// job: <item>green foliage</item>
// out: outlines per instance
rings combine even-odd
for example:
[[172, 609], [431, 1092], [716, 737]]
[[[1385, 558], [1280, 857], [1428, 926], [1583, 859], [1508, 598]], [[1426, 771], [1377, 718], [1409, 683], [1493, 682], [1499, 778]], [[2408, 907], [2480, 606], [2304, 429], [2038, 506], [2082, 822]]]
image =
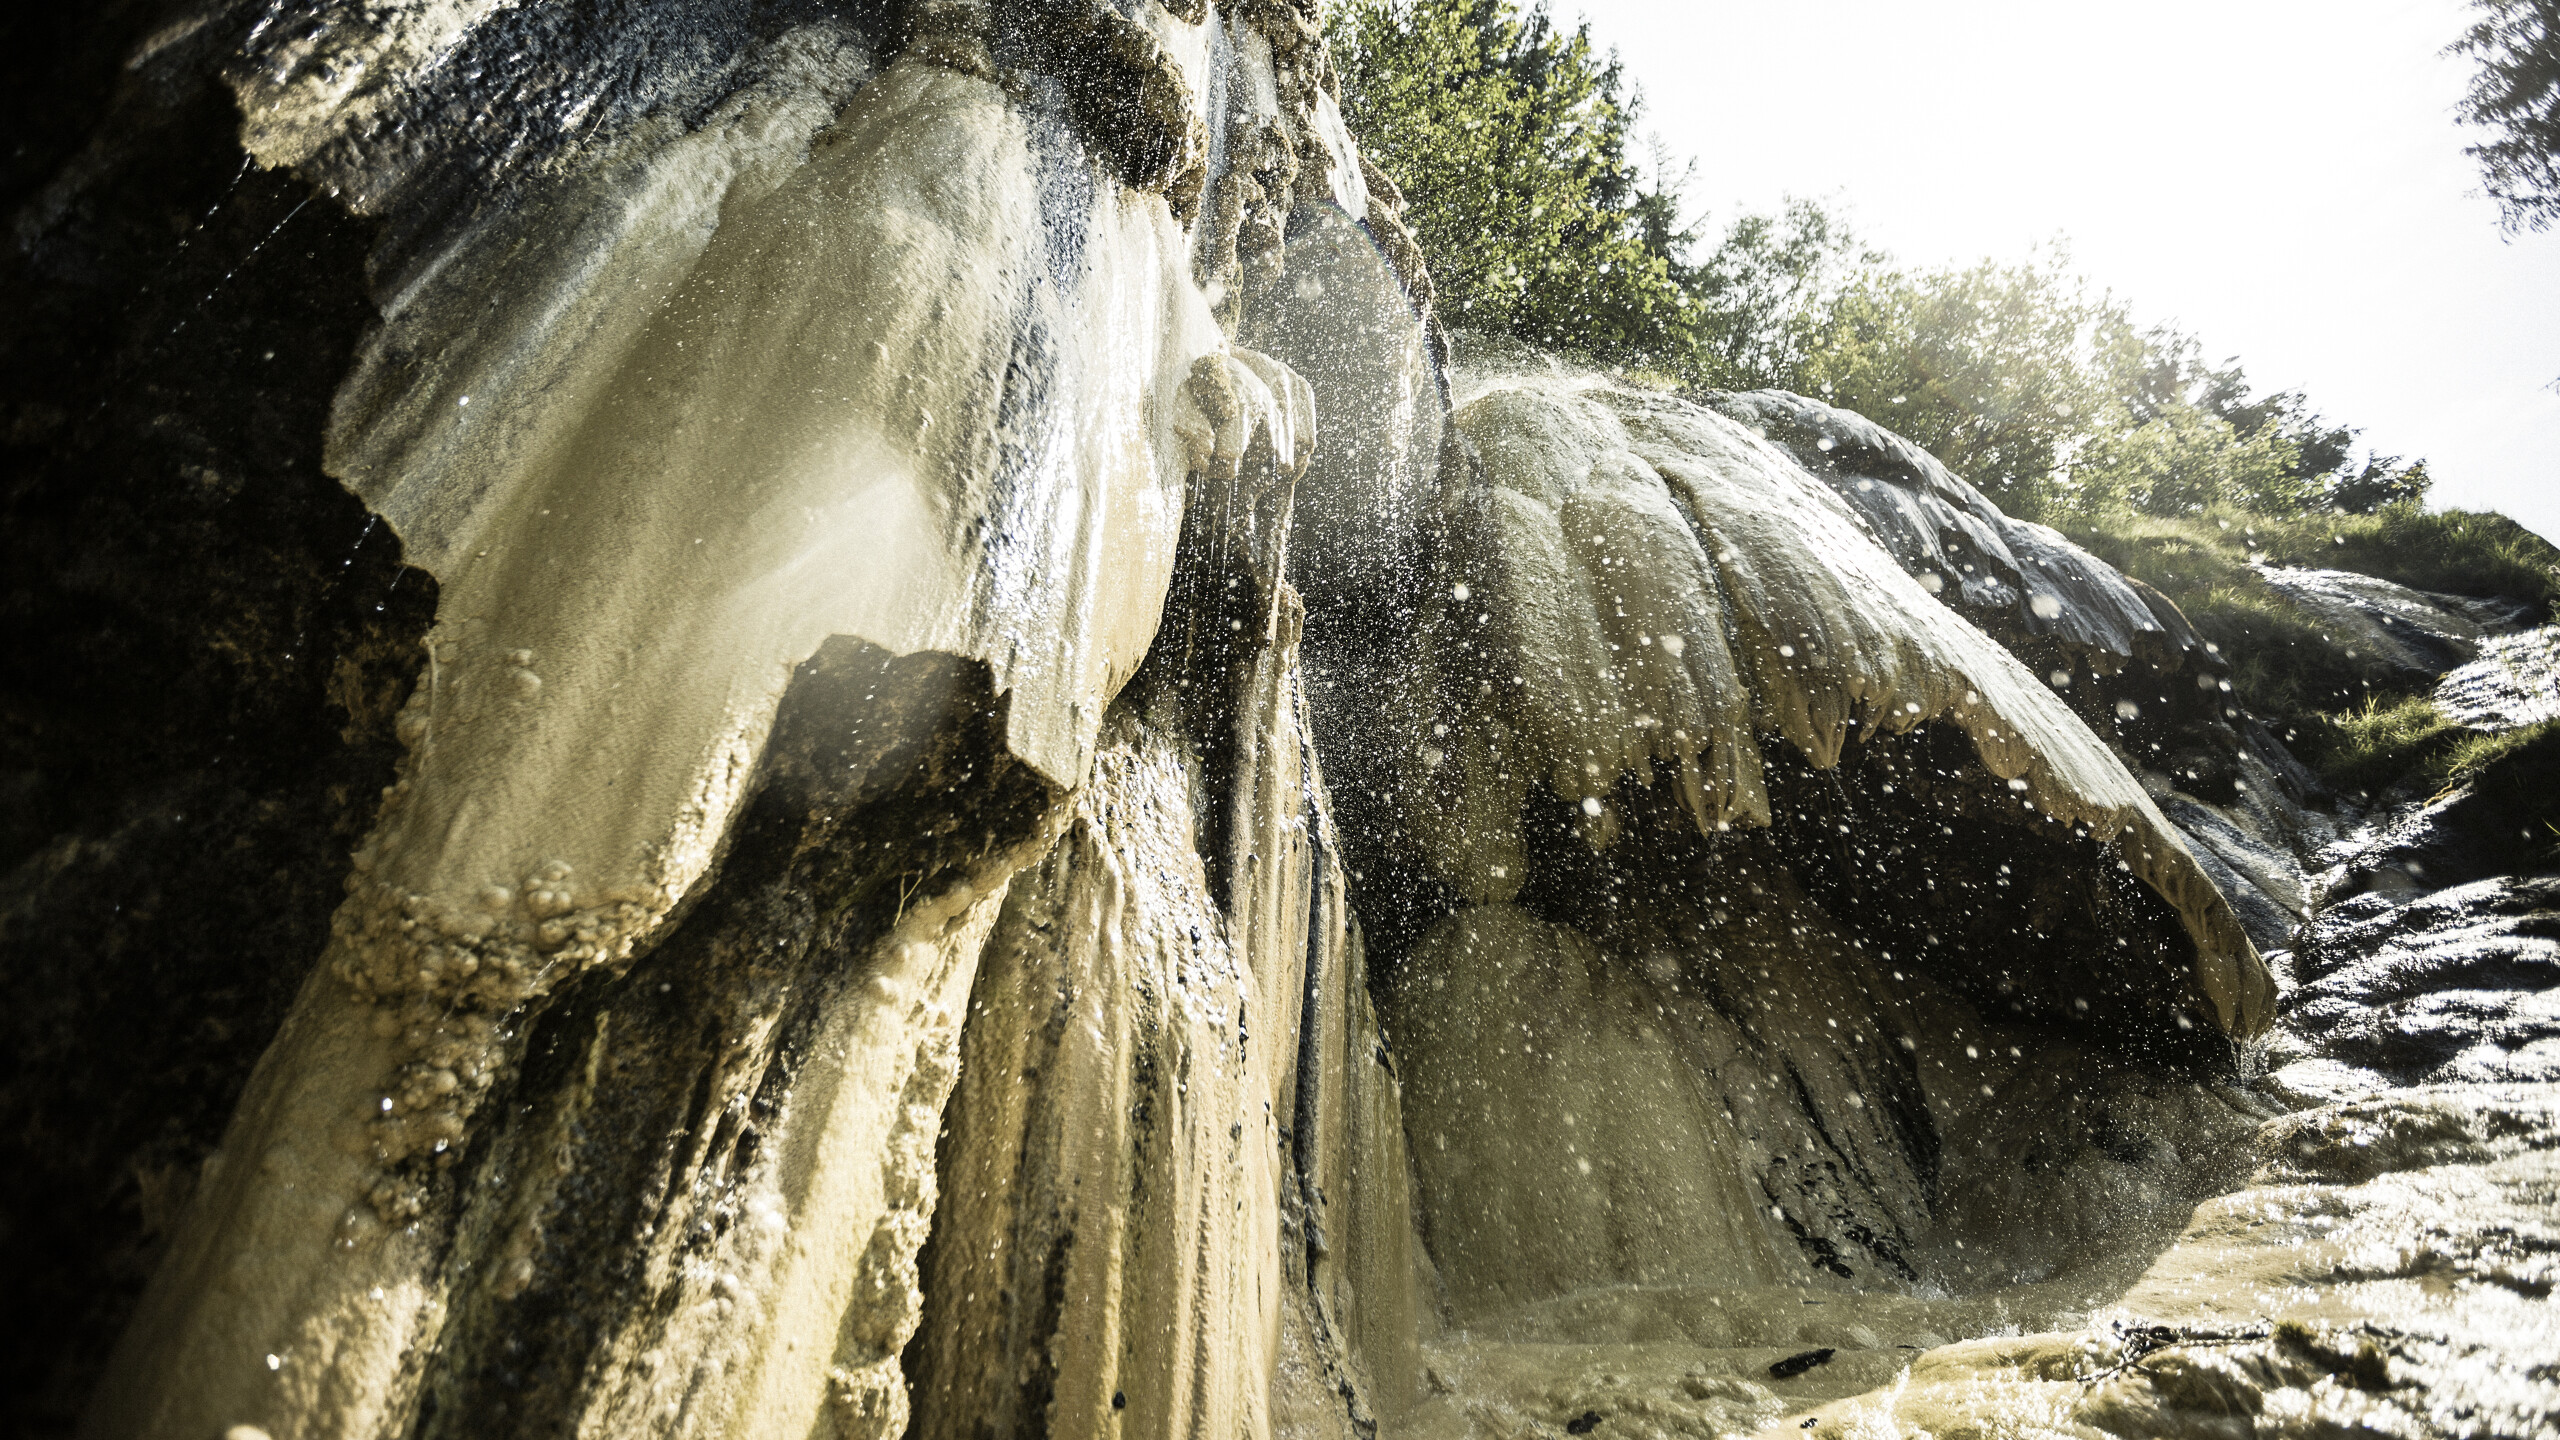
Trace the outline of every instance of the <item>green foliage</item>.
[[1463, 327], [1614, 357], [1684, 353], [1693, 304], [1674, 267], [1688, 240], [1667, 197], [1644, 192], [1625, 151], [1637, 111], [1614, 58], [1596, 54], [1586, 27], [1557, 28], [1541, 6], [1524, 12], [1504, 0], [1348, 0], [1335, 9], [1329, 34], [1341, 75], [1343, 102], [1371, 159], [1399, 181], [1408, 198], [1408, 219], [1429, 261], [1445, 317]]
[[2439, 593], [2512, 596], [2560, 606], [2560, 551], [2502, 515], [2457, 511], [2430, 513], [2402, 504], [2371, 515], [2267, 516], [2223, 505], [2196, 515], [2151, 515], [2123, 511], [2064, 520], [2065, 534], [2098, 557], [2165, 593], [2230, 661], [2234, 693], [2248, 710], [2266, 720], [2332, 782], [2352, 790], [2378, 791], [2411, 774], [2446, 782], [2508, 743], [2449, 725], [2423, 694], [2382, 682], [2253, 570], [2254, 563], [2348, 569]]
[[2197, 341], [2160, 327], [2133, 338], [2129, 322], [2098, 350], [2099, 388], [2108, 398], [2087, 440], [2072, 459], [2069, 508], [2087, 515], [2128, 508], [2161, 515], [2197, 514], [2222, 505], [2274, 516], [2333, 509], [2367, 514], [2386, 504], [2422, 498], [2429, 484], [2423, 461], [2404, 466], [2398, 458], [2368, 454], [2361, 469], [2353, 465], [2356, 431], [2317, 416], [2299, 391], [2256, 395], [2236, 359], [2208, 366]]
[[2089, 289], [2058, 253], [2022, 264], [1911, 272], [1870, 269], [1813, 315], [1796, 321], [1793, 384], [1869, 415], [1915, 439], [2013, 513], [2046, 520], [2124, 512], [2186, 516], [2225, 506], [2276, 516], [2332, 508], [2367, 512], [2424, 496], [2425, 466], [2374, 455], [2352, 467], [2354, 431], [2319, 418], [2296, 391], [2256, 396], [2236, 361], [2208, 367], [2195, 340], [2165, 329], [2139, 331], [2121, 303]]
[[2509, 233], [2545, 230], [2560, 216], [2560, 0], [2473, 0], [2480, 18], [2448, 52], [2476, 58], [2480, 66], [2457, 113], [2465, 122], [2491, 130], [2491, 138], [2466, 150], [2480, 164], [2487, 192], [2500, 205], [2502, 225]]
[[2091, 436], [2077, 453], [2072, 466], [2077, 508], [2093, 510], [2120, 508], [2165, 515], [2199, 512], [2211, 505], [2235, 502], [2257, 511], [2297, 510], [2318, 502], [2316, 485], [2299, 474], [2301, 451], [2272, 425], [2244, 435], [2229, 421], [2193, 404], [2178, 404], [2149, 420]]
[[1664, 182], [1667, 163], [1655, 156], [1656, 184], [1647, 185], [1628, 155], [1640, 109], [1614, 57], [1597, 54], [1587, 27], [1559, 28], [1541, 3], [1524, 9], [1510, 0], [1341, 0], [1328, 23], [1346, 113], [1369, 159], [1397, 179], [1449, 323], [1488, 336], [1518, 339], [1659, 372], [1677, 382], [1746, 389], [1795, 379], [1806, 320], [1842, 289], [1853, 269], [1885, 258], [1861, 247], [1840, 218], [1814, 201], [1791, 201], [1776, 215], [1741, 215], [1702, 261], [1698, 229], [1682, 223], [1677, 181]]
[[2028, 515], [2044, 513], [2055, 501], [2054, 472], [2100, 399], [2096, 375], [2085, 359], [2092, 334], [2110, 317], [2102, 301], [2092, 301], [2056, 256], [2019, 265], [1981, 264], [1968, 269], [1923, 273], [1871, 272], [1809, 320], [1793, 386], [1874, 418], [1922, 445], [2006, 508]]
[[2393, 507], [2421, 507], [2432, 483], [2423, 460], [2398, 468], [2396, 458], [2372, 457], [2360, 472], [2341, 475], [2328, 494], [2331, 505], [2339, 512], [2369, 516]]
[[2459, 595], [2514, 597], [2538, 602], [2548, 610], [2560, 606], [2560, 549], [2502, 514], [2453, 510], [2430, 512], [2402, 504], [2368, 515], [2313, 515], [2285, 518], [2251, 517], [2249, 529], [2269, 563], [2353, 570], [2419, 589]]
[[1841, 217], [1816, 201], [1792, 197], [1777, 215], [1745, 214], [1730, 224], [1716, 249], [1687, 275], [1697, 303], [1689, 357], [1691, 383], [1726, 389], [1805, 388], [1805, 360], [1827, 315], [1864, 276], [1887, 263], [1887, 256], [1864, 245]]
[[2125, 307], [2076, 276], [2059, 250], [2020, 263], [1914, 270], [1892, 268], [1819, 204], [1797, 200], [1780, 216], [1744, 216], [1709, 259], [1688, 273], [1699, 300], [1690, 363], [1680, 374], [1691, 384], [1800, 390], [1868, 415], [1917, 441], [2011, 512], [2039, 520], [2127, 512], [2185, 516], [2224, 506], [2275, 515], [2334, 509], [2362, 513], [2422, 499], [2429, 484], [2424, 464], [2371, 455], [2354, 465], [2355, 430], [2323, 420], [2296, 391], [2256, 395], [2239, 364], [2205, 365], [2196, 341], [2165, 329], [2139, 330]]
[[1658, 156], [1649, 187], [1628, 155], [1639, 109], [1614, 56], [1598, 53], [1587, 26], [1557, 27], [1544, 7], [1507, 0], [1339, 0], [1329, 26], [1347, 114], [1371, 158], [1400, 182], [1447, 321], [1460, 329], [1574, 351], [1691, 387], [1796, 389], [1862, 412], [1921, 443], [2014, 514], [2055, 521], [2137, 513], [2190, 516], [2236, 509], [2271, 518], [2314, 512], [2381, 514], [2416, 508], [2429, 487], [2425, 463], [2354, 453], [2357, 432], [2316, 415], [2298, 392], [2255, 393], [2237, 362], [2207, 365], [2196, 341], [2165, 329], [2139, 330], [2124, 307], [2074, 274], [2059, 250], [2018, 263], [1907, 270], [1862, 245], [1836, 212], [1817, 202], [1791, 199], [1778, 214], [1737, 217], [1703, 258]]

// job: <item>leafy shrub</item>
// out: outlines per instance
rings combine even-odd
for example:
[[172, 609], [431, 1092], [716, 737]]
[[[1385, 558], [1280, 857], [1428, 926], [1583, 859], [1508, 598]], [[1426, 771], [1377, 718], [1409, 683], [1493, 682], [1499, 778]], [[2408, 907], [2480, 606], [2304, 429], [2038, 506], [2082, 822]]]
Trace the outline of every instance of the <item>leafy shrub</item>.
[[1449, 324], [1473, 334], [1521, 339], [1669, 377], [1683, 386], [1796, 390], [1866, 414], [1918, 442], [2015, 514], [2044, 520], [2130, 508], [2180, 517], [2223, 506], [2274, 515], [2317, 509], [2359, 512], [2424, 497], [2426, 466], [2373, 455], [2354, 463], [2355, 431], [2317, 416], [2298, 392], [2255, 393], [2236, 361], [2207, 365], [2198, 342], [2163, 327], [2138, 329], [2125, 305], [2071, 271], [2059, 248], [2013, 263], [1910, 269], [1865, 246], [1831, 208], [1796, 198], [1775, 215], [1740, 215], [1701, 259], [1701, 226], [1682, 224], [1678, 177], [1658, 155], [1649, 181], [1629, 157], [1640, 106], [1613, 53], [1602, 51], [1587, 25], [1557, 26], [1542, 0], [1338, 0], [1328, 27], [1346, 114], [1369, 157], [1399, 184]]
[[2560, 217], [2560, 6], [2549, 0], [2473, 0], [2480, 17], [2450, 51], [2478, 59], [2480, 67], [2458, 111], [2462, 120], [2489, 130], [2489, 139], [2466, 150], [2480, 165], [2488, 194], [2500, 205], [2502, 226], [2510, 233], [2544, 230]]
[[1457, 326], [1615, 358], [1682, 351], [1694, 303], [1676, 271], [1684, 236], [1671, 234], [1666, 198], [1646, 192], [1626, 152], [1637, 109], [1615, 58], [1595, 50], [1586, 26], [1559, 28], [1541, 5], [1524, 11], [1506, 0], [1345, 0], [1330, 17], [1329, 40], [1340, 69], [1343, 103], [1369, 159], [1400, 184], [1410, 223], [1431, 269], [1445, 319]]

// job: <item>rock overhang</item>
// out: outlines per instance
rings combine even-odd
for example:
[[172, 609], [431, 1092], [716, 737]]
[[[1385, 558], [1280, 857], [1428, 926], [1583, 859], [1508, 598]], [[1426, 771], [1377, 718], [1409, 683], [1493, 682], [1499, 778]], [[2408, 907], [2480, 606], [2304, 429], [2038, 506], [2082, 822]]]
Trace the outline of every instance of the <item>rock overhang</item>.
[[1448, 883], [1479, 904], [1513, 899], [1525, 870], [1518, 815], [1534, 785], [1580, 808], [1583, 839], [1599, 847], [1617, 839], [1615, 786], [1671, 776], [1701, 833], [1771, 824], [1766, 747], [1779, 742], [1817, 772], [1836, 770], [1849, 749], [1925, 727], [1960, 731], [1975, 767], [1973, 810], [2091, 846], [2076, 864], [2120, 865], [2173, 912], [2193, 952], [2191, 982], [2221, 1032], [2245, 1040], [2272, 1019], [2275, 985], [2228, 902], [2125, 766], [2041, 678], [1910, 576], [1838, 493], [1745, 424], [1696, 403], [1550, 367], [1481, 370], [1460, 377], [1453, 429], [1474, 457], [1474, 482], [1450, 498], [1449, 543], [1413, 649], [1414, 705], [1400, 716], [1402, 785], [1432, 799], [1412, 822]]

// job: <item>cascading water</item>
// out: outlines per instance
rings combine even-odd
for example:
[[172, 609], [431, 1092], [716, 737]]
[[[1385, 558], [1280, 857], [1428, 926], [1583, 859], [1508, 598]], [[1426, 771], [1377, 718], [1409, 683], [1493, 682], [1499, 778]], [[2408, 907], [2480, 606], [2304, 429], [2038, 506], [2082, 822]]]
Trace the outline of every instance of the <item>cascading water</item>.
[[[1300, 0], [918, 0], [898, 11], [695, 4], [626, 24], [427, 2], [193, 10], [134, 49], [134, 74], [225, 84], [249, 156], [321, 186], [279, 214], [370, 217], [372, 325], [306, 383], [333, 396], [325, 461], [435, 589], [404, 706], [346, 641], [333, 704], [402, 749], [369, 818], [331, 769], [351, 845], [275, 873], [345, 890], [325, 947], [261, 962], [302, 981], [288, 1012], [235, 1041], [227, 1129], [197, 1133], [161, 1254], [84, 1421], [94, 1437], [1700, 1435], [2529, 1433], [2553, 1419], [2549, 1087], [2525, 1043], [2406, 1064], [2354, 1028], [2359, 925], [2428, 934], [2412, 878], [2491, 797], [2457, 794], [2306, 877], [2302, 856], [2338, 834], [2280, 747], [2225, 703], [2227, 667], [2169, 602], [1989, 502], [1900, 436], [1801, 396], [1671, 394], [1443, 331], [1399, 198], [1343, 127], [1315, 7]], [[2535, 882], [2497, 879], [2503, 975], [2550, 962]], [[61, 926], [31, 880], [12, 941]], [[2480, 713], [2542, 715], [2530, 675]], [[121, 191], [73, 175], [47, 215]], [[234, 649], [303, 647], [308, 622]], [[2499, 1024], [2538, 1024], [2519, 981]]]

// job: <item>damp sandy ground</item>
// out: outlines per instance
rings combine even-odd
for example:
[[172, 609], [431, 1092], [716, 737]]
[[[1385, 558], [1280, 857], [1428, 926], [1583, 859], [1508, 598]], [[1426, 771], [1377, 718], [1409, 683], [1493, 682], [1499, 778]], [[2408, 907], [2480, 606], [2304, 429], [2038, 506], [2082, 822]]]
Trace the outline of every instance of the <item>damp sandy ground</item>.
[[[2395, 1089], [2287, 1114], [2257, 1129], [2247, 1182], [2042, 1281], [1953, 1295], [1678, 1287], [1581, 1292], [1427, 1344], [1424, 1400], [1380, 1429], [1396, 1437], [1705, 1437], [1809, 1434], [1840, 1437], [2541, 1436], [2560, 1433], [2560, 1314], [2549, 1299], [2560, 1261], [2560, 1084]], [[1771, 1376], [1772, 1363], [1823, 1348], [1833, 1356], [1788, 1379]]]

